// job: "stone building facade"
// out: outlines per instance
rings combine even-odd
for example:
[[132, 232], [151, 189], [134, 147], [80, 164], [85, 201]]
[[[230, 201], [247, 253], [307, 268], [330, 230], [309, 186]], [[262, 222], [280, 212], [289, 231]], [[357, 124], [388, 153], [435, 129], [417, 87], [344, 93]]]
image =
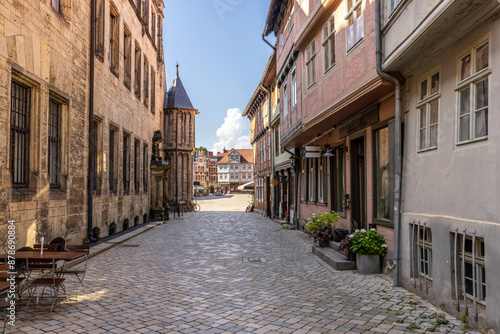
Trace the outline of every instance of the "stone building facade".
[[178, 64], [177, 66], [177, 73], [170, 88], [165, 96], [163, 108], [164, 112], [164, 137], [163, 146], [165, 155], [170, 161], [170, 176], [168, 182], [168, 202], [173, 203], [182, 201], [187, 202], [192, 200], [194, 193], [193, 182], [193, 155], [195, 151], [195, 116], [200, 113], [193, 106], [179, 76]]
[[[0, 229], [4, 229], [8, 220], [14, 220], [16, 228], [16, 247], [31, 246], [43, 236], [48, 241], [79, 243], [85, 240], [87, 224], [87, 191], [89, 163], [90, 31], [90, 0], [32, 1], [7, 1], [0, 3], [0, 109], [7, 111], [0, 114]], [[147, 180], [149, 172], [148, 156], [154, 131], [160, 128], [161, 109], [165, 88], [161, 28], [163, 17], [163, 2], [146, 0], [132, 2], [96, 0], [97, 17], [96, 24], [95, 85], [94, 123], [96, 146], [94, 182], [94, 232], [102, 237], [122, 229], [126, 220], [130, 226], [143, 221], [149, 208]], [[124, 137], [128, 146], [123, 148]], [[111, 141], [114, 149], [109, 151]], [[128, 169], [123, 169], [123, 161]]]

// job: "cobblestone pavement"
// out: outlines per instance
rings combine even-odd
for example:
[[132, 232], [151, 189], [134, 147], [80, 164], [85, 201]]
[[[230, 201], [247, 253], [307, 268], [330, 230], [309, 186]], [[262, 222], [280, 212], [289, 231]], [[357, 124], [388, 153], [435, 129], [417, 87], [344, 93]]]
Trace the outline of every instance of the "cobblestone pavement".
[[[47, 308], [29, 313], [25, 320], [18, 319], [16, 332], [29, 333], [296, 333], [386, 333], [423, 332], [432, 327], [441, 311], [404, 290], [392, 288], [390, 281], [379, 275], [361, 275], [354, 272], [338, 272], [329, 267], [311, 253], [312, 241], [302, 232], [282, 229], [279, 225], [254, 213], [242, 213], [248, 202], [247, 195], [227, 196], [200, 200], [202, 212], [190, 213], [152, 229], [126, 242], [139, 247], [116, 247], [89, 260], [86, 282], [86, 294], [63, 304], [60, 311], [49, 313]], [[444, 313], [447, 323], [436, 327], [436, 332], [463, 333], [461, 322]], [[68, 291], [76, 289], [76, 285], [67, 283]]]

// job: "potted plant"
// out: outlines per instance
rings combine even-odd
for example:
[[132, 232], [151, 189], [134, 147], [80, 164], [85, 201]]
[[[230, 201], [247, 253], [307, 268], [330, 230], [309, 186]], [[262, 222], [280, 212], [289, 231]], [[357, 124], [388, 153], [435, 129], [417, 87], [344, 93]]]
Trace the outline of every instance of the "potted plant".
[[344, 253], [349, 261], [356, 261], [356, 255], [351, 251], [352, 242], [349, 235], [348, 234], [340, 243], [339, 248], [339, 252], [340, 252]]
[[352, 244], [350, 248], [356, 255], [357, 269], [362, 274], [380, 273], [380, 256], [384, 256], [388, 250], [383, 236], [377, 233], [376, 229], [373, 228], [368, 231], [364, 229], [355, 231], [354, 233], [349, 236]]
[[335, 227], [337, 222], [340, 217], [336, 213], [332, 211], [333, 212], [315, 213], [308, 219], [308, 223], [305, 225], [305, 229], [313, 235], [315, 243], [317, 240], [322, 248], [323, 247], [328, 246], [328, 241], [331, 237], [331, 229]]

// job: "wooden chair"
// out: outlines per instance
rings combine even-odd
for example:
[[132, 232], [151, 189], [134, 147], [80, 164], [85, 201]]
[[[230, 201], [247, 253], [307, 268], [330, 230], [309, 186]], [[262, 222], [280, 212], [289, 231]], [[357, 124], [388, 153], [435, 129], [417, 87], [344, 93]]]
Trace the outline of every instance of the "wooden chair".
[[[85, 293], [84, 278], [86, 273], [88, 258], [90, 250], [90, 245], [67, 245], [67, 250], [72, 251], [81, 252], [85, 254], [83, 266], [75, 269], [68, 269], [66, 263], [62, 270], [58, 272], [61, 276], [61, 277], [65, 277], [65, 275], [74, 275], [79, 281], [82, 287], [83, 294]], [[78, 294], [75, 295], [78, 296]]]
[[[43, 249], [45, 251], [57, 251], [58, 244], [44, 244]], [[33, 247], [33, 248], [36, 252], [37, 250], [40, 251], [41, 249], [41, 244], [35, 244]]]
[[[49, 289], [52, 296], [52, 300], [51, 307], [50, 311], [52, 312], [54, 307], [56, 303], [60, 306], [60, 301], [59, 299], [60, 291], [64, 291], [64, 287], [63, 284], [65, 279], [60, 277], [56, 274], [57, 262], [55, 259], [51, 259], [50, 262], [45, 262], [46, 265], [49, 264], [51, 265], [51, 273], [47, 274], [42, 273], [43, 276], [40, 278], [36, 278], [32, 280], [28, 279], [28, 285], [27, 289], [29, 298], [28, 302], [26, 306], [25, 315], [33, 298], [39, 299], [40, 298], [44, 299], [49, 297], [44, 297], [45, 291], [47, 289]], [[34, 276], [33, 273], [42, 269], [35, 268], [39, 264], [39, 260], [34, 260], [28, 259], [26, 262], [26, 266], [29, 273], [30, 271], [30, 276]], [[41, 297], [39, 297], [38, 289], [42, 289]]]

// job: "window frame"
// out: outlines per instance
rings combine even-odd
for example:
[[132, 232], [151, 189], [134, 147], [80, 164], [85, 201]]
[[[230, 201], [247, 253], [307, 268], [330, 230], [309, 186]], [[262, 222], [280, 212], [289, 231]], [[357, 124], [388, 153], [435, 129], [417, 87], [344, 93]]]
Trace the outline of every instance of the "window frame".
[[283, 115], [283, 119], [287, 118], [288, 114], [288, 97], [287, 99], [288, 93], [288, 83], [286, 77], [282, 85], [283, 95], [282, 93], [283, 100], [282, 98], [283, 103], [283, 107], [282, 109]]
[[297, 108], [297, 75], [296, 66], [294, 66], [290, 72], [291, 83], [290, 88], [290, 96], [291, 112], [295, 109]]
[[[345, 154], [346, 154], [344, 149], [345, 145], [341, 144], [333, 148], [334, 152], [334, 155], [331, 159], [331, 166], [330, 183], [332, 186], [332, 202], [331, 209], [340, 215], [340, 216], [345, 217], [346, 214], [344, 197], [346, 192], [346, 174], [345, 161], [346, 163]], [[338, 192], [339, 188], [341, 190], [339, 195]], [[341, 207], [336, 207], [339, 203]], [[336, 160], [340, 158], [340, 161]]]
[[[324, 74], [326, 74], [329, 70], [335, 66], [336, 62], [336, 39], [335, 18], [335, 11], [323, 27], [323, 38], [322, 45], [323, 49], [324, 67]], [[325, 27], [328, 32], [325, 37]], [[333, 49], [333, 60], [329, 58], [331, 58]]]
[[[363, 0], [346, 0], [346, 10], [347, 12], [344, 18], [346, 22], [345, 26], [346, 36], [346, 52], [348, 53], [356, 47], [364, 38], [364, 19]], [[354, 40], [350, 46], [349, 43], [349, 28], [353, 25], [354, 33]], [[352, 17], [352, 23], [353, 24], [349, 25], [349, 21]], [[361, 22], [358, 26], [357, 20], [361, 19]], [[358, 37], [359, 33], [361, 27], [361, 36]], [[358, 7], [360, 10], [360, 14], [358, 14]], [[351, 6], [349, 9], [349, 4], [351, 1]]]
[[[486, 300], [485, 300], [488, 293], [484, 294], [481, 288], [483, 284], [487, 288], [486, 280], [483, 274], [481, 269], [484, 269], [486, 275], [485, 254], [481, 254], [481, 249], [485, 249], [485, 245], [484, 239], [480, 237], [476, 237], [475, 240], [476, 243], [475, 248], [475, 262], [476, 268], [471, 268], [476, 271], [476, 302], [486, 307]], [[472, 266], [472, 252], [465, 251], [465, 263]], [[459, 251], [459, 257], [461, 263], [464, 255], [461, 249]], [[472, 243], [472, 236], [466, 234], [466, 240], [470, 240]], [[466, 297], [473, 300], [473, 295], [471, 295], [466, 292]], [[462, 271], [463, 280], [466, 280], [469, 278]], [[462, 244], [464, 235], [461, 233], [460, 244]], [[463, 292], [465, 288], [462, 285], [461, 290], [462, 298], [463, 296]], [[484, 246], [481, 248], [481, 242]], [[463, 285], [463, 281], [461, 282]]]
[[123, 52], [124, 56], [124, 77], [123, 81], [125, 86], [130, 90], [131, 89], [132, 67], [132, 37], [130, 31], [124, 23], [123, 41], [124, 40], [123, 44], [124, 46]]
[[116, 147], [117, 141], [117, 129], [112, 126], [109, 127], [108, 140], [108, 184], [110, 192], [116, 193], [117, 189], [117, 177], [118, 173], [117, 168], [117, 145]]
[[109, 15], [110, 22], [109, 35], [109, 65], [111, 72], [117, 76], [119, 75], [120, 51], [120, 17], [116, 8], [111, 4]]
[[305, 61], [306, 67], [306, 83], [309, 90], [316, 82], [316, 38], [314, 38], [311, 43], [307, 46], [305, 54], [306, 62]]
[[[458, 57], [457, 64], [457, 82], [455, 90], [456, 94], [456, 138], [455, 142], [457, 146], [471, 143], [488, 139], [490, 124], [489, 120], [491, 112], [491, 92], [490, 87], [491, 81], [489, 77], [492, 73], [491, 64], [492, 57], [491, 36], [488, 36], [475, 43], [473, 47], [469, 48]], [[487, 94], [486, 99], [489, 104], [481, 109], [486, 109], [485, 124], [486, 122], [486, 135], [478, 137], [476, 133], [476, 126], [477, 102], [476, 87], [479, 83], [487, 81]], [[477, 70], [477, 50], [488, 44], [488, 64], [484, 69]], [[461, 114], [461, 93], [468, 89], [469, 91], [469, 109], [467, 113]], [[461, 118], [463, 118], [467, 115], [469, 120], [468, 135], [468, 139], [461, 140]], [[462, 70], [462, 60], [469, 56], [470, 58], [470, 73], [466, 78], [461, 78]]]
[[[433, 263], [432, 240], [432, 232], [430, 227], [425, 226], [425, 236], [424, 233], [424, 226], [420, 226], [416, 225], [418, 231], [416, 240], [417, 244], [416, 246], [417, 250], [417, 269], [421, 277], [427, 279], [431, 281], [433, 280]], [[427, 270], [425, 270], [425, 266], [427, 263]]]
[[[441, 86], [442, 88], [441, 79], [441, 68], [437, 67], [418, 80], [418, 99], [416, 107], [417, 111], [417, 138], [416, 142], [417, 146], [417, 153], [437, 149], [439, 145], [439, 121], [441, 102]], [[437, 118], [436, 122], [432, 123], [432, 104], [437, 102]], [[438, 74], [438, 88], [437, 92], [432, 93], [432, 87], [433, 77]], [[436, 126], [436, 140], [435, 145], [431, 146], [431, 128]], [[425, 144], [422, 148], [422, 139], [421, 135], [422, 131], [425, 131]], [[422, 90], [422, 84], [426, 81], [426, 91], [424, 96]], [[425, 109], [425, 119], [423, 123], [422, 114]]]

